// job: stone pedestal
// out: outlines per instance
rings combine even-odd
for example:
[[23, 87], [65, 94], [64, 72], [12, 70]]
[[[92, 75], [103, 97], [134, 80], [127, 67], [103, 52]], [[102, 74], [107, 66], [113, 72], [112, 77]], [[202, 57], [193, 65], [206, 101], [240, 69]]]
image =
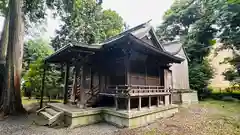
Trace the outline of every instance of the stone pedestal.
[[173, 92], [172, 98], [173, 102], [173, 104], [191, 104], [198, 103], [198, 96], [196, 91], [187, 90], [183, 91], [184, 90], [181, 90]]
[[85, 107], [85, 105], [80, 102], [77, 102], [77, 107], [81, 109], [84, 109]]
[[170, 104], [169, 100], [170, 102], [170, 95], [165, 95], [165, 99], [164, 97], [165, 102], [164, 100], [165, 105], [169, 105]]

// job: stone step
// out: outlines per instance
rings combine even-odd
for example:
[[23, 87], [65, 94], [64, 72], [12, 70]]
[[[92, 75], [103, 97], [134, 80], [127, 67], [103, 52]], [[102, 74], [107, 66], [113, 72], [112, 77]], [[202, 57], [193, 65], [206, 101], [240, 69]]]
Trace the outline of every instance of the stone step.
[[40, 126], [44, 126], [48, 124], [48, 119], [44, 119], [44, 118], [38, 115], [37, 115], [33, 118], [34, 120], [32, 121], [36, 122], [34, 123]]
[[51, 119], [53, 116], [52, 115], [45, 111], [41, 111], [40, 114], [47, 119]]
[[57, 114], [58, 112], [55, 110], [51, 108], [47, 108], [44, 110], [53, 116]]
[[58, 111], [53, 107], [51, 107], [47, 106], [37, 111], [37, 115], [39, 116], [39, 119], [36, 119], [35, 123], [39, 125], [48, 125], [50, 127], [57, 125], [63, 121], [63, 119], [64, 113], [62, 111]]

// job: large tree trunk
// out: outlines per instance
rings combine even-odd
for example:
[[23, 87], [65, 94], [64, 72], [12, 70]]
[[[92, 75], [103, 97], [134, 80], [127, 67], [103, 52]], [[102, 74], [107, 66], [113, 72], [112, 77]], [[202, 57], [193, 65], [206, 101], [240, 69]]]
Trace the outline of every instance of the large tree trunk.
[[23, 16], [22, 7], [23, 1], [21, 0], [10, 0], [9, 3], [10, 18], [9, 25], [9, 39], [7, 52], [6, 63], [6, 68], [7, 70], [6, 75], [6, 79], [3, 105], [2, 106], [2, 110], [4, 115], [15, 114], [17, 114], [21, 112], [24, 112], [24, 109], [22, 105], [21, 96], [20, 84], [21, 78], [22, 63], [23, 51], [23, 45], [24, 27]]
[[2, 95], [4, 87], [3, 89], [3, 86], [5, 81], [4, 77], [6, 70], [5, 71], [6, 67], [5, 68], [6, 64], [6, 60], [7, 48], [8, 44], [9, 24], [9, 14], [7, 10], [6, 14], [3, 27], [3, 30], [1, 34], [0, 47], [0, 106], [1, 106], [3, 102], [2, 98], [3, 99]]

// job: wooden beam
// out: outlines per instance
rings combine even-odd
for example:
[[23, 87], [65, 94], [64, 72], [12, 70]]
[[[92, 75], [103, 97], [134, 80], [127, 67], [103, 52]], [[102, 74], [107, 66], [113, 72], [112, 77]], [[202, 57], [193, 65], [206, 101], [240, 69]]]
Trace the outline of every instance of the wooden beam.
[[64, 104], [68, 103], [67, 102], [67, 100], [68, 96], [67, 98], [68, 90], [68, 83], [69, 73], [69, 69], [70, 67], [68, 62], [66, 65], [65, 75], [64, 84]]
[[44, 107], [43, 106], [43, 102], [44, 90], [45, 83], [46, 69], [46, 62], [44, 62], [44, 67], [42, 79], [41, 92], [41, 97], [40, 104], [40, 108]]

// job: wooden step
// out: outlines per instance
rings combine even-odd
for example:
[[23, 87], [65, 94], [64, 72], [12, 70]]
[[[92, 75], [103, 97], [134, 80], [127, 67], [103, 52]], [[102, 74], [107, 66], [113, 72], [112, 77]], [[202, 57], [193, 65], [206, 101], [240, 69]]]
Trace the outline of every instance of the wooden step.
[[57, 114], [58, 112], [55, 110], [51, 108], [47, 108], [44, 110], [53, 116]]
[[53, 117], [52, 115], [45, 111], [41, 111], [40, 114], [44, 116], [45, 118], [50, 119]]

